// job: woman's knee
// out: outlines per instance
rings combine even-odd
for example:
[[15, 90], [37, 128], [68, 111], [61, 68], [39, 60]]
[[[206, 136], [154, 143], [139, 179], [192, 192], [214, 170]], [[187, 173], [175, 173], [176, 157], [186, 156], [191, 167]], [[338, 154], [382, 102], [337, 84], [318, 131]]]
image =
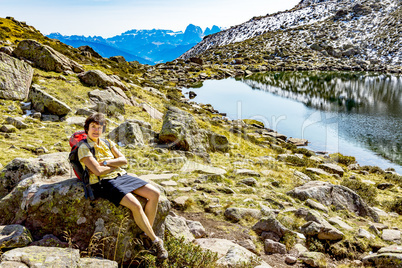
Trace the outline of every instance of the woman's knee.
[[135, 196], [130, 193], [123, 197], [123, 198], [120, 204], [127, 207], [134, 212], [139, 211], [143, 209], [141, 204]]
[[152, 199], [159, 200], [160, 194], [161, 194], [159, 189], [152, 185], [148, 185], [150, 186], [149, 190], [150, 188], [151, 197]]

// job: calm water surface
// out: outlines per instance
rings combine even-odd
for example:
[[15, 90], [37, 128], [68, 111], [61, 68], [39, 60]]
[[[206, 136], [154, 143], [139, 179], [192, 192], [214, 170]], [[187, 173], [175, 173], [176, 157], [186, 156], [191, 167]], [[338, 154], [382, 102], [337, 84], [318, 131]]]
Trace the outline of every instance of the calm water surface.
[[257, 74], [246, 78], [236, 79], [231, 78], [217, 81], [205, 81], [201, 88], [187, 89], [196, 92], [197, 96], [194, 101], [205, 104], [210, 103], [218, 110], [226, 113], [229, 119], [244, 119], [251, 118], [263, 122], [266, 126], [290, 137], [309, 139], [309, 148], [316, 151], [339, 152], [345, 155], [355, 156], [360, 165], [375, 165], [384, 168], [393, 167], [400, 175], [402, 172], [402, 77], [381, 74], [365, 73], [320, 72], [269, 72], [264, 74]]

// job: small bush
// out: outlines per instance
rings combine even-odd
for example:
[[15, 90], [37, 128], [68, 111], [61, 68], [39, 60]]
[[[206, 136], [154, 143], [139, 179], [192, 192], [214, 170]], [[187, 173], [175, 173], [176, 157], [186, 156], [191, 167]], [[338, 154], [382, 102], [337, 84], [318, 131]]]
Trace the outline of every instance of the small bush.
[[355, 157], [351, 156], [345, 156], [339, 153], [334, 153], [336, 154], [331, 154], [330, 157], [332, 160], [341, 164], [348, 166], [351, 164], [354, 164], [356, 161]]
[[361, 167], [361, 170], [363, 170], [367, 171], [372, 174], [383, 174], [385, 173], [380, 167], [376, 166], [365, 166]]
[[211, 268], [216, 266], [215, 262], [218, 260], [217, 254], [210, 251], [203, 250], [200, 246], [189, 243], [184, 243], [184, 238], [178, 239], [175, 238], [167, 232], [165, 232], [165, 247], [169, 254], [169, 258], [162, 263], [158, 263], [155, 257], [148, 254], [141, 257], [142, 262], [140, 267], [150, 267], [148, 268], [161, 267], [163, 268], [168, 267], [202, 267]]
[[392, 182], [400, 186], [401, 188], [402, 186], [402, 176], [400, 176], [396, 174], [386, 174], [384, 178], [387, 182]]
[[354, 191], [364, 200], [370, 205], [375, 205], [379, 203], [376, 199], [377, 195], [377, 189], [375, 186], [366, 184], [357, 179], [351, 179], [345, 178], [340, 184]]
[[397, 213], [400, 215], [402, 215], [402, 199], [400, 196], [399, 198], [395, 200], [390, 202], [389, 206], [389, 210]]

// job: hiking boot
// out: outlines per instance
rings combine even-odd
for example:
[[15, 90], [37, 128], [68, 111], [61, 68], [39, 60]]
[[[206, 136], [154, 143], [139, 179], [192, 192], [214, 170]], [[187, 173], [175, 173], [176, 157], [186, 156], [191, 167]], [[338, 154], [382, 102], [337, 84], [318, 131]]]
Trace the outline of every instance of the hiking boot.
[[156, 256], [159, 261], [162, 261], [168, 258], [168, 253], [166, 249], [164, 248], [164, 244], [162, 240], [160, 238], [157, 242], [153, 243], [151, 250], [153, 249], [156, 250]]
[[147, 250], [151, 249], [152, 245], [153, 244], [151, 239], [144, 233], [143, 233], [139, 235], [139, 237], [143, 243], [144, 248]]

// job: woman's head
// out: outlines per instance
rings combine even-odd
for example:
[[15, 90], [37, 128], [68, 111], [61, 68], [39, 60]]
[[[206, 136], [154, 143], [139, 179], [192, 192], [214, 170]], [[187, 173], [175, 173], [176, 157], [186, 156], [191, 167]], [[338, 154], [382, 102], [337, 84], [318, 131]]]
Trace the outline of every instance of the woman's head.
[[92, 127], [94, 125], [98, 125], [103, 127], [101, 132], [105, 132], [106, 130], [106, 119], [103, 113], [95, 113], [91, 115], [86, 119], [84, 126], [85, 133], [88, 134], [89, 129], [92, 123]]

